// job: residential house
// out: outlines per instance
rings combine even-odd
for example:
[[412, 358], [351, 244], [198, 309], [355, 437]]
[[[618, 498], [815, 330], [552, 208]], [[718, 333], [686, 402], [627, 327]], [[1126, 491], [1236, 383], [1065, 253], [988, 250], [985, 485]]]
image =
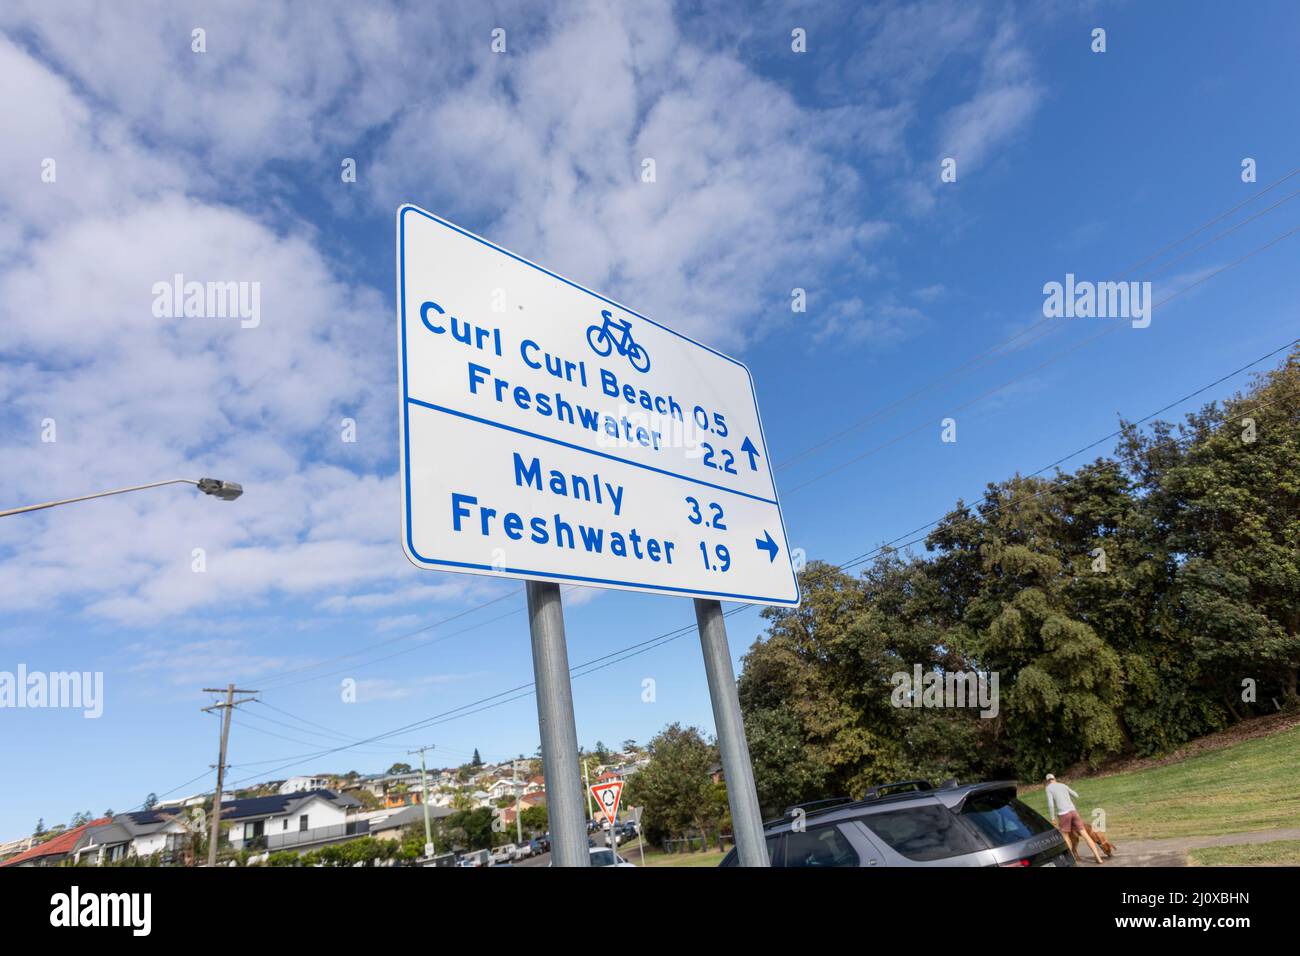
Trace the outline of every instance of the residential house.
[[234, 849], [264, 849], [272, 852], [283, 849], [295, 849], [343, 841], [368, 832], [368, 821], [349, 819], [349, 812], [361, 807], [360, 801], [347, 795], [337, 795], [329, 790], [314, 790], [298, 793], [240, 799], [222, 804], [221, 821], [223, 829], [227, 828], [229, 844]]
[[187, 841], [187, 828], [171, 814], [151, 810], [117, 815], [103, 825], [90, 827], [78, 842], [71, 855], [74, 861], [102, 865], [119, 861], [130, 857], [147, 858], [157, 853], [162, 863], [177, 862]]
[[[545, 793], [534, 793], [520, 798], [519, 807], [521, 813], [533, 807], [546, 804]], [[513, 826], [515, 821], [515, 806], [511, 804], [502, 810], [502, 821], [508, 826]]]
[[285, 795], [310, 791], [328, 789], [331, 781], [327, 776], [296, 776], [288, 779], [279, 786], [279, 794]]
[[[397, 808], [420, 804], [423, 800], [425, 780], [419, 771], [388, 775], [384, 779], [383, 795], [386, 808]], [[428, 783], [430, 790], [434, 789], [433, 779], [430, 775]]]
[[492, 803], [504, 797], [513, 797], [517, 792], [522, 793], [525, 788], [525, 781], [516, 781], [506, 778], [494, 782], [486, 791], [489, 799]]
[[0, 842], [0, 861], [23, 852], [35, 845], [36, 839], [34, 836], [28, 836], [5, 842]]
[[[424, 807], [413, 806], [404, 808], [381, 818], [370, 820], [369, 834], [378, 839], [387, 839], [394, 840], [401, 839], [405, 828], [412, 825], [423, 826], [424, 818]], [[429, 806], [428, 811], [430, 822], [449, 816], [454, 812], [450, 808]]]
[[208, 795], [193, 795], [193, 796], [157, 802], [153, 807], [154, 810], [164, 810], [181, 809], [196, 806], [201, 806], [207, 803], [208, 799]]
[[0, 867], [19, 866], [24, 867], [55, 866], [68, 859], [89, 829], [109, 823], [109, 818], [105, 817], [68, 830], [42, 843], [36, 844], [27, 850], [1, 862]]
[[387, 776], [386, 774], [372, 774], [361, 776], [343, 786], [344, 792], [355, 790], [363, 790], [377, 797], [382, 797], [384, 793], [384, 782]]

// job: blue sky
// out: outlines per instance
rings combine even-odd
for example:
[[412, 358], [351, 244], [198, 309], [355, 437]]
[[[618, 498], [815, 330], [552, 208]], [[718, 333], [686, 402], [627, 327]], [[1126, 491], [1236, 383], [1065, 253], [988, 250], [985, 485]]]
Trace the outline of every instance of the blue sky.
[[[106, 703], [97, 721], [70, 710], [0, 710], [0, 839], [89, 810], [128, 809], [152, 793], [210, 788], [218, 732], [200, 688], [234, 681], [264, 692], [238, 715], [229, 756], [235, 781], [309, 772], [384, 769], [416, 744], [436, 743], [445, 763], [534, 752], [538, 739], [531, 696], [318, 759], [289, 759], [380, 734], [532, 681], [521, 584], [416, 571], [400, 551], [392, 214], [409, 200], [743, 360], [754, 371], [770, 450], [778, 463], [818, 447], [776, 472], [792, 546], [840, 563], [931, 520], [991, 481], [1038, 468], [1282, 345], [1296, 334], [1297, 235], [1219, 271], [1300, 224], [1289, 201], [1199, 251], [1228, 226], [1300, 191], [1298, 176], [1154, 262], [1145, 259], [1300, 166], [1293, 4], [995, 4], [662, 4], [449, 5], [435, 16], [409, 5], [233, 3], [217, 14], [183, 4], [59, 5], [14, 2], [0, 11], [0, 76], [21, 95], [6, 103], [0, 165], [0, 507], [167, 477], [212, 474], [244, 482], [246, 497], [226, 505], [175, 487], [0, 521], [0, 669], [103, 671]], [[672, 720], [713, 729], [697, 640], [685, 636], [574, 680], [580, 741], [647, 740]], [[1043, 285], [1065, 277], [1152, 280], [1157, 300], [1188, 287], [1143, 329], [1123, 328], [1070, 352], [1114, 320], [1059, 320], [961, 377], [927, 385], [1042, 317]], [[570, 656], [575, 665], [693, 623], [692, 605], [682, 599], [576, 589], [566, 594]], [[261, 283], [261, 324], [153, 316], [151, 286], [174, 275]], [[737, 660], [762, 630], [752, 609], [728, 619]], [[940, 442], [940, 419], [957, 418], [957, 443]], [[957, 158], [957, 182], [940, 183], [940, 161]], [[808, 312], [791, 312], [791, 289], [807, 290]], [[1241, 182], [1242, 158], [1257, 160], [1258, 182]], [[807, 30], [807, 53], [791, 52], [792, 29]], [[1093, 28], [1107, 30], [1106, 53], [1090, 52]], [[492, 29], [506, 29], [506, 53], [490, 52]], [[357, 442], [340, 441], [341, 419], [356, 420]], [[656, 182], [639, 181], [643, 158], [656, 159]], [[206, 29], [207, 53], [191, 51], [193, 28]], [[359, 682], [355, 704], [340, 699], [345, 677]], [[339, 178], [346, 157], [357, 160], [357, 182]], [[205, 550], [207, 571], [193, 572], [193, 548]]]

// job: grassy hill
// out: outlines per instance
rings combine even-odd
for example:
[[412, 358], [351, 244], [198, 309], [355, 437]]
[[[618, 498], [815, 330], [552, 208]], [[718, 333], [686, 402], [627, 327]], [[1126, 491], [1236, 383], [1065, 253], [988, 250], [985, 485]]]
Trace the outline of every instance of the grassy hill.
[[[1106, 831], [1116, 840], [1212, 835], [1300, 826], [1300, 725], [1279, 732], [1231, 744], [1170, 763], [1093, 778], [1075, 777], [1066, 780], [1081, 796], [1077, 804], [1085, 820], [1091, 821], [1094, 808], [1101, 808], [1106, 814]], [[1044, 814], [1047, 808], [1041, 787], [1021, 788], [1022, 799]]]

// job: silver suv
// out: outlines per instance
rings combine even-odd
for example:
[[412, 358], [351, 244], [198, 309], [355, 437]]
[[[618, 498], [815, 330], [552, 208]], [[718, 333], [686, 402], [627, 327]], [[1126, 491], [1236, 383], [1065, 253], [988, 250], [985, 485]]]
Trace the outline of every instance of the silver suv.
[[[913, 780], [871, 788], [861, 800], [838, 798], [790, 808], [782, 818], [764, 823], [768, 852], [772, 867], [969, 866], [1072, 866], [1075, 862], [1060, 832], [1033, 809], [1017, 799], [1015, 782], [1007, 781], [960, 785], [953, 780], [936, 788], [925, 781]], [[739, 866], [735, 848], [722, 860], [720, 867]]]

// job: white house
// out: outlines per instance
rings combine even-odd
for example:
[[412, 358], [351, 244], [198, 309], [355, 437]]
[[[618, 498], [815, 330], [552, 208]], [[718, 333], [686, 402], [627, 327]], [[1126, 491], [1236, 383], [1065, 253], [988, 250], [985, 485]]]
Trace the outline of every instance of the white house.
[[360, 802], [348, 795], [337, 795], [328, 790], [315, 790], [300, 793], [242, 799], [223, 804], [221, 814], [222, 830], [228, 829], [230, 846], [237, 850], [245, 848], [276, 850], [332, 842], [365, 832], [364, 822], [351, 823], [348, 817], [349, 811], [359, 808]]
[[310, 791], [327, 789], [330, 782], [329, 778], [321, 776], [296, 776], [288, 779], [281, 784], [278, 791], [281, 795], [285, 795]]
[[164, 862], [172, 862], [186, 837], [186, 828], [169, 813], [151, 810], [117, 815], [110, 820], [88, 827], [77, 843], [71, 855], [74, 862], [88, 862], [95, 865], [114, 862], [128, 857], [147, 858], [157, 853]]
[[490, 800], [494, 801], [506, 796], [514, 796], [517, 790], [521, 796], [526, 789], [526, 783], [522, 780], [515, 782], [508, 778], [495, 781], [487, 790], [487, 795]]
[[154, 810], [171, 810], [179, 808], [186, 808], [194, 806], [201, 806], [205, 804], [208, 796], [199, 794], [187, 797], [157, 802], [154, 806]]

